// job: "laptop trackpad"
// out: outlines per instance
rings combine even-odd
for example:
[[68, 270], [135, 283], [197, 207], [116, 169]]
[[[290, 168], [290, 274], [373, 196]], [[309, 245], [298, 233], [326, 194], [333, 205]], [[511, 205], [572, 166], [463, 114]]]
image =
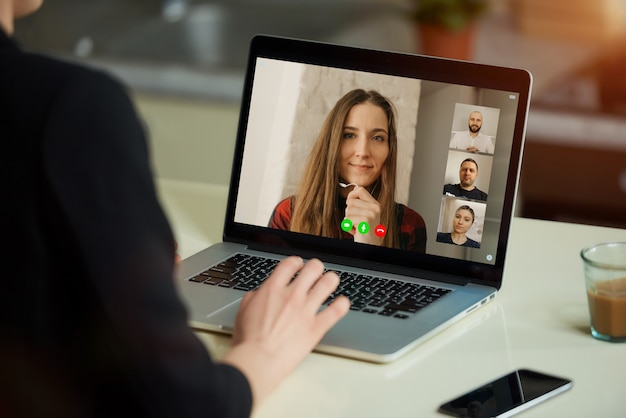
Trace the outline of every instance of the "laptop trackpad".
[[235, 319], [240, 306], [240, 299], [222, 308], [217, 311], [212, 313], [207, 316], [208, 322], [214, 325], [218, 325], [221, 329], [228, 332], [232, 332], [235, 324]]

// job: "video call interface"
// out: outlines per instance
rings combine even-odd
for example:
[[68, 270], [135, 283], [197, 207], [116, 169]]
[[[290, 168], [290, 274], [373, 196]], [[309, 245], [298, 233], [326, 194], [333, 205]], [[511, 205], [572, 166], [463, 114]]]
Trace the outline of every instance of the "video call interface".
[[[389, 101], [395, 110], [397, 145], [395, 185], [379, 184], [365, 188], [374, 199], [383, 187], [393, 188], [396, 210], [404, 214], [401, 222], [396, 222], [396, 234], [404, 233], [403, 244], [396, 246], [401, 251], [417, 251], [434, 255], [494, 265], [503, 210], [507, 176], [519, 98], [517, 93], [483, 88], [262, 58], [257, 58], [247, 124], [239, 187], [235, 208], [235, 223], [290, 230], [289, 198], [308, 194], [302, 187], [305, 168], [326, 119], [339, 100], [349, 92], [358, 89], [377, 92]], [[363, 242], [359, 234], [373, 234], [367, 245], [381, 245], [389, 227], [383, 223], [371, 224], [342, 215], [335, 226], [341, 239]], [[325, 158], [315, 156], [314, 161], [341, 161], [340, 156]], [[404, 244], [419, 241], [424, 233], [425, 246]], [[323, 152], [340, 153], [338, 149], [326, 147]], [[337, 203], [339, 213], [347, 209], [341, 203]], [[345, 179], [337, 177], [336, 181], [346, 187]], [[372, 136], [372, 143], [386, 139]], [[322, 203], [324, 196], [315, 196]], [[341, 185], [333, 193], [340, 193]]]

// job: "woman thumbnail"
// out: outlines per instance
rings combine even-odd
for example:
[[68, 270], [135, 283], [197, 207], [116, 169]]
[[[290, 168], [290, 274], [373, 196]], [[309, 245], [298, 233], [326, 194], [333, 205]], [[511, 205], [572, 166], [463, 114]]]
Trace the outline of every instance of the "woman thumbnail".
[[452, 225], [452, 232], [448, 233], [438, 232], [436, 240], [439, 242], [461, 246], [477, 248], [480, 248], [480, 243], [466, 236], [467, 231], [470, 229], [474, 222], [475, 218], [474, 210], [469, 205], [462, 205], [456, 209]]

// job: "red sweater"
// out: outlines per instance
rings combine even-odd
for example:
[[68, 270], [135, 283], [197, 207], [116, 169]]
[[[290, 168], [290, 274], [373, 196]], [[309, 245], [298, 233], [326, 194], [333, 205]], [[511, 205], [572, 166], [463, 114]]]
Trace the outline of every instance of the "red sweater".
[[[426, 228], [424, 220], [420, 214], [406, 206], [402, 204], [396, 203], [396, 220], [399, 227], [399, 240], [401, 249], [420, 252], [425, 252], [427, 236]], [[275, 208], [269, 222], [269, 226], [276, 229], [289, 230], [291, 221], [293, 201], [293, 196], [281, 200]], [[346, 203], [345, 199], [341, 198], [337, 201], [341, 211], [345, 211]], [[348, 233], [341, 231], [341, 239], [352, 239], [352, 235]], [[336, 228], [340, 228], [339, 224]]]

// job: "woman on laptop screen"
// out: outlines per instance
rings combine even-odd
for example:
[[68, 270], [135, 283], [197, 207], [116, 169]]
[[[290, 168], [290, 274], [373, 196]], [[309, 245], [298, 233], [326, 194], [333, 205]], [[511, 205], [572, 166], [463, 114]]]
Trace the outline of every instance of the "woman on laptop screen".
[[468, 205], [462, 205], [456, 209], [454, 218], [452, 224], [452, 232], [445, 233], [443, 232], [438, 232], [436, 240], [439, 242], [474, 248], [480, 248], [480, 243], [466, 236], [466, 234], [474, 223], [475, 219], [475, 214], [473, 209]]
[[391, 102], [376, 91], [358, 89], [349, 92], [339, 99], [327, 116], [320, 133], [309, 157], [297, 193], [284, 199], [275, 207], [269, 223], [270, 227], [332, 238], [348, 239], [361, 243], [424, 252], [426, 247], [426, 227], [422, 216], [408, 207], [395, 201], [396, 178], [397, 136], [395, 110]]

